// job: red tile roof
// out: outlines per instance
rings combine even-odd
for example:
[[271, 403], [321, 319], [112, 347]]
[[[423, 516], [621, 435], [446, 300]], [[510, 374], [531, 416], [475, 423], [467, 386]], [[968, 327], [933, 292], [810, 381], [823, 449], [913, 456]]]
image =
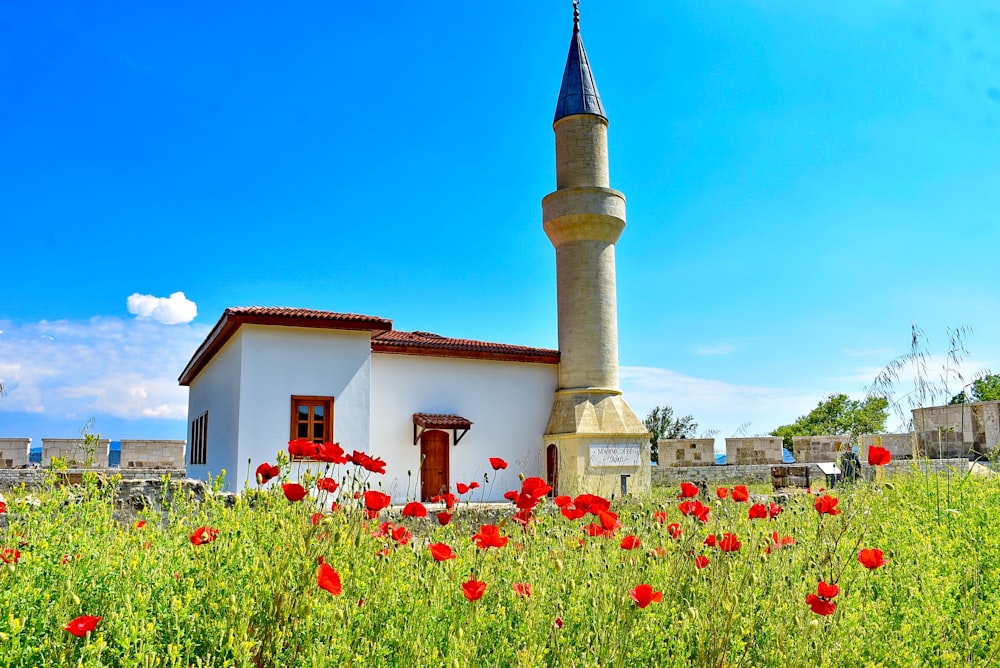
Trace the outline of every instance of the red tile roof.
[[247, 324], [349, 330], [367, 330], [375, 334], [392, 328], [392, 320], [371, 316], [296, 308], [251, 306], [253, 307], [232, 307], [225, 310], [216, 325], [196, 351], [179, 378], [179, 383], [187, 387], [214, 356], [243, 324]]
[[200, 372], [243, 324], [365, 331], [371, 332], [373, 352], [554, 364], [559, 363], [559, 352], [555, 350], [444, 337], [427, 332], [404, 332], [392, 330], [392, 320], [372, 316], [295, 308], [254, 306], [227, 308], [213, 329], [196, 351], [179, 378], [180, 385], [188, 386]]
[[416, 425], [429, 429], [469, 429], [473, 423], [468, 419], [458, 415], [450, 414], [438, 414], [416, 413], [413, 416], [413, 421]]
[[445, 337], [427, 332], [407, 332], [392, 330], [372, 336], [372, 352], [486, 359], [502, 361], [517, 361], [555, 364], [559, 362], [559, 352], [555, 350], [536, 348], [515, 345]]

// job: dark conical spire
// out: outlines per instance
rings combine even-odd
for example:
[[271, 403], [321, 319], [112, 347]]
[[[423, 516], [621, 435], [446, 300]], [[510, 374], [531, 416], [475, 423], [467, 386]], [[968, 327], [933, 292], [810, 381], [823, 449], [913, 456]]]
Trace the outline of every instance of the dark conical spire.
[[605, 114], [584, 47], [579, 27], [579, 19], [578, 2], [574, 2], [574, 28], [563, 76], [560, 93], [554, 118], [554, 122], [566, 116], [577, 114], [592, 114], [607, 119]]

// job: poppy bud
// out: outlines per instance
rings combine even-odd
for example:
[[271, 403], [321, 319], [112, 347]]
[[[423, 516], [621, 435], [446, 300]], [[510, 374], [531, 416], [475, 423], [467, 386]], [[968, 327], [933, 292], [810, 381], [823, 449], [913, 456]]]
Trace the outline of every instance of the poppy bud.
[[819, 624], [818, 620], [814, 619], [811, 619], [808, 623], [808, 628], [811, 632], [819, 628]]
[[522, 472], [520, 473], [519, 474], [519, 478], [522, 482], [525, 478], [525, 476], [523, 472]]
[[74, 604], [75, 605], [79, 606], [81, 604], [81, 600], [78, 595], [74, 594], [72, 594], [72, 600]]

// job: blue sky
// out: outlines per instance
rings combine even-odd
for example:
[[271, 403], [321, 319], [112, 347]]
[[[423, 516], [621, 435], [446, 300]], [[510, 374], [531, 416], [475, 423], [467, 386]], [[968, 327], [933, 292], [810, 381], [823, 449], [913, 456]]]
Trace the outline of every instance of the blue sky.
[[[228, 305], [294, 306], [388, 316], [398, 329], [546, 347], [556, 347], [554, 253], [541, 228], [540, 199], [555, 187], [551, 121], [572, 27], [571, 2], [468, 3], [453, 0], [433, 3], [302, 3], [286, 9], [267, 3], [24, 3], [0, 7], [0, 222], [3, 271], [0, 292], [0, 436], [72, 437], [88, 419], [110, 438], [185, 437], [186, 390], [175, 381], [192, 352]], [[851, 0], [835, 3], [801, 0], [650, 0], [625, 3], [586, 0], [580, 5], [584, 40], [610, 122], [611, 181], [628, 199], [628, 225], [617, 247], [622, 388], [638, 414], [665, 403], [723, 436], [766, 432], [806, 412], [827, 393], [860, 395], [881, 366], [909, 349], [911, 321], [924, 328], [932, 354], [946, 353], [948, 327], [971, 326], [964, 374], [1000, 368], [1000, 10], [987, 0]]]

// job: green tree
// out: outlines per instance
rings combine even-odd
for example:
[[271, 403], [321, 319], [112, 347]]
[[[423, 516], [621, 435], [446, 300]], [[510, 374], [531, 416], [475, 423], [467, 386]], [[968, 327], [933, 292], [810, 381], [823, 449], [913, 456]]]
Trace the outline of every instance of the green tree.
[[650, 432], [651, 454], [651, 461], [658, 464], [658, 441], [662, 439], [674, 439], [693, 438], [697, 431], [698, 425], [692, 416], [675, 417], [673, 409], [669, 406], [658, 406], [651, 410], [644, 420], [644, 424]]
[[793, 424], [778, 426], [770, 435], [782, 437], [785, 449], [792, 451], [792, 437], [798, 436], [847, 434], [854, 438], [862, 434], [883, 432], [888, 415], [888, 401], [885, 397], [872, 396], [863, 401], [853, 400], [844, 394], [835, 394], [824, 398], [809, 414], [799, 417]]
[[950, 399], [950, 404], [963, 404], [975, 401], [995, 401], [1000, 400], [1000, 374], [988, 374], [973, 381], [971, 385], [971, 395], [964, 390]]

